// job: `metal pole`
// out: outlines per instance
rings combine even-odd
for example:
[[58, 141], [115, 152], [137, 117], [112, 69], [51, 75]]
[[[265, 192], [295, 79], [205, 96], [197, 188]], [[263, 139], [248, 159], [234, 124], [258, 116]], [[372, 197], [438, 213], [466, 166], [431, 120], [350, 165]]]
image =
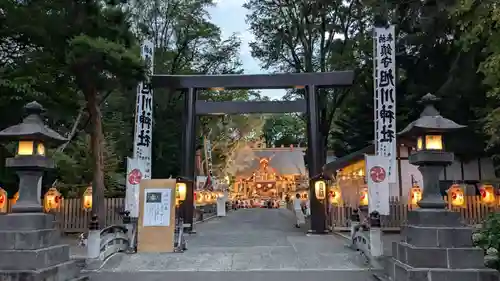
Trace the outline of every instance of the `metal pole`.
[[195, 169], [195, 163], [196, 123], [196, 114], [195, 110], [196, 94], [196, 90], [193, 88], [189, 88], [185, 98], [185, 107], [186, 119], [184, 133], [183, 152], [183, 177], [185, 177], [187, 181], [186, 199], [184, 203], [184, 215], [185, 213], [184, 223], [190, 225], [187, 230], [191, 231], [193, 224], [193, 215], [194, 191]]
[[319, 148], [319, 121], [317, 97], [314, 85], [307, 85], [307, 98], [308, 132], [308, 155], [309, 185], [310, 211], [311, 211], [311, 228], [310, 232], [315, 233], [326, 233], [326, 216], [324, 203], [317, 199], [314, 190], [314, 182], [310, 179], [321, 173], [321, 151]]

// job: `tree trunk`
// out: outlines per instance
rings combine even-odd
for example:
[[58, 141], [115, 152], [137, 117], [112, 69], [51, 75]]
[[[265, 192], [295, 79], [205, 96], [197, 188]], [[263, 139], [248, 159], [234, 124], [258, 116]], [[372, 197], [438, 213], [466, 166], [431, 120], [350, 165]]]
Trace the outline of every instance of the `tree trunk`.
[[101, 228], [105, 226], [104, 223], [105, 214], [104, 203], [104, 192], [105, 188], [104, 183], [104, 159], [103, 155], [104, 143], [104, 138], [103, 134], [101, 110], [97, 98], [97, 91], [93, 90], [88, 90], [85, 94], [86, 103], [89, 114], [91, 126], [91, 149], [94, 162], [93, 171], [92, 194], [92, 214], [98, 216], [99, 224]]

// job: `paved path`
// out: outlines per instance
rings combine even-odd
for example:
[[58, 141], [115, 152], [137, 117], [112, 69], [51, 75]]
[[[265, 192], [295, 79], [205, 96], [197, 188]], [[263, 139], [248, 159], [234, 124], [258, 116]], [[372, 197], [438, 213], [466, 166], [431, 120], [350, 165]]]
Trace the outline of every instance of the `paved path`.
[[356, 253], [346, 248], [344, 240], [333, 235], [309, 236], [305, 234], [308, 229], [295, 229], [293, 213], [286, 209], [243, 209], [230, 213], [227, 217], [215, 219], [196, 225], [197, 234], [187, 237], [188, 249], [185, 253], [162, 254], [138, 254], [130, 255], [122, 254], [111, 259], [93, 279], [97, 281], [119, 280], [124, 281], [140, 279], [142, 281], [168, 280], [185, 281], [201, 280], [205, 281], [216, 280], [220, 281], [231, 280], [245, 281], [250, 280], [278, 280], [297, 281], [325, 279], [343, 281], [366, 281], [370, 275], [364, 266], [363, 259]]

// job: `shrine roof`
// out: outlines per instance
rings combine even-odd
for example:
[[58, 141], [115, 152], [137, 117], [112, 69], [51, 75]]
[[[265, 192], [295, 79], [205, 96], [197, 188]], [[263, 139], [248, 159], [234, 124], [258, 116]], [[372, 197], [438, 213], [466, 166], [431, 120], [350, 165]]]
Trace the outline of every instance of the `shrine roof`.
[[278, 147], [280, 148], [251, 148], [245, 152], [242, 150], [236, 153], [235, 162], [236, 170], [235, 175], [239, 177], [250, 177], [260, 166], [260, 161], [263, 157], [269, 159], [268, 166], [273, 169], [277, 175], [305, 175], [306, 171], [304, 157], [305, 148], [298, 147], [288, 148]]

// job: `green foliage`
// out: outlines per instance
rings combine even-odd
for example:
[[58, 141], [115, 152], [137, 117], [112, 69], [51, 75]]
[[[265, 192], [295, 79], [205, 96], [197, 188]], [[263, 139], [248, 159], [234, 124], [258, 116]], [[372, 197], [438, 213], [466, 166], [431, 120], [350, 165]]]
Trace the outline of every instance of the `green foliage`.
[[499, 270], [500, 268], [500, 214], [496, 213], [491, 213], [484, 222], [481, 227], [480, 231], [473, 234], [473, 241], [475, 246], [483, 249], [486, 256], [485, 260], [488, 267], [493, 268]]
[[[24, 51], [16, 55], [9, 53], [11, 59], [0, 69], [5, 75], [1, 84], [10, 90], [6, 104], [19, 112], [14, 115], [19, 119], [21, 104], [28, 100], [36, 99], [47, 107], [51, 118], [50, 126], [71, 137], [71, 132], [80, 130], [80, 108], [85, 107], [92, 142], [85, 136], [76, 138], [74, 142], [65, 145], [68, 151], [56, 150], [56, 156], [59, 166], [59, 184], [71, 186], [92, 183], [97, 187], [96, 193], [104, 193], [104, 189], [113, 190], [118, 189], [114, 173], [117, 168], [118, 158], [115, 154], [115, 139], [103, 135], [100, 104], [107, 98], [110, 91], [125, 90], [136, 85], [138, 81], [144, 77], [144, 66], [135, 47], [135, 38], [131, 32], [127, 16], [121, 6], [110, 3], [105, 4], [98, 1], [40, 1], [24, 3], [9, 0], [2, 2], [2, 10], [6, 20], [1, 39], [0, 45], [15, 50], [19, 48]], [[24, 16], [17, 19], [25, 22], [16, 22], [16, 16]], [[11, 125], [20, 121], [15, 121], [7, 125]], [[19, 87], [20, 82], [26, 86]], [[24, 93], [23, 98], [17, 98]]]
[[[289, 72], [325, 72], [339, 70], [353, 69], [363, 64], [364, 47], [369, 47], [364, 43], [369, 37], [368, 32], [371, 27], [367, 14], [368, 10], [356, 1], [337, 0], [333, 1], [310, 1], [306, 0], [292, 1], [282, 0], [272, 1], [250, 0], [243, 5], [249, 10], [247, 21], [254, 36], [255, 40], [250, 44], [253, 56], [261, 61], [263, 67], [272, 71]], [[348, 95], [356, 95], [352, 88], [330, 90], [319, 89], [319, 99], [320, 131], [323, 136], [321, 150], [327, 146], [327, 139], [334, 120]], [[288, 99], [305, 96], [305, 90], [295, 90], [288, 93]], [[326, 158], [326, 148], [321, 155]], [[358, 84], [358, 80], [353, 83]]]
[[296, 114], [286, 114], [282, 115], [272, 115], [267, 117], [263, 129], [263, 137], [265, 140], [268, 147], [274, 146], [279, 147], [281, 146], [298, 145], [304, 146], [307, 142], [306, 126], [304, 120]]
[[463, 0], [458, 2], [451, 10], [451, 15], [457, 19], [462, 35], [457, 42], [464, 52], [470, 52], [474, 50], [478, 53], [479, 57], [477, 69], [480, 74], [488, 94], [484, 99], [487, 102], [485, 107], [481, 110], [484, 119], [478, 124], [483, 126], [487, 137], [487, 148], [497, 159], [500, 154], [500, 141], [497, 134], [500, 130], [500, 115], [499, 115], [500, 103], [500, 32], [498, 27], [500, 26], [500, 8], [495, 1], [490, 1]]

